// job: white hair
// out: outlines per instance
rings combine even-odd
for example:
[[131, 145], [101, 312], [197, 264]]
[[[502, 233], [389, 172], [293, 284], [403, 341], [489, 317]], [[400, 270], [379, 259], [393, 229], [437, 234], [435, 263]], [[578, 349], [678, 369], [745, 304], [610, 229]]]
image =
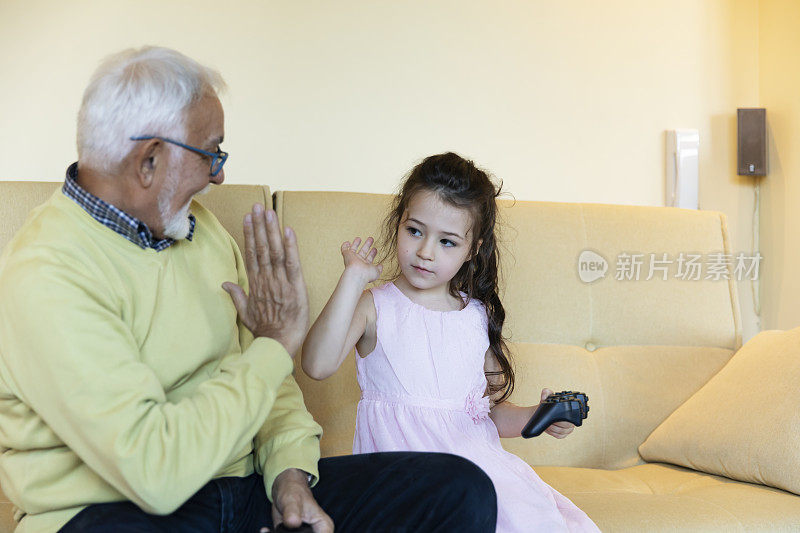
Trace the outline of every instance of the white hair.
[[174, 50], [149, 46], [137, 49], [129, 49], [107, 57], [94, 73], [85, 91], [78, 116], [77, 149], [80, 163], [107, 172], [113, 172], [132, 149], [131, 136], [154, 135], [184, 140], [186, 111], [191, 104], [208, 93], [216, 95], [225, 88], [225, 83], [219, 73]]

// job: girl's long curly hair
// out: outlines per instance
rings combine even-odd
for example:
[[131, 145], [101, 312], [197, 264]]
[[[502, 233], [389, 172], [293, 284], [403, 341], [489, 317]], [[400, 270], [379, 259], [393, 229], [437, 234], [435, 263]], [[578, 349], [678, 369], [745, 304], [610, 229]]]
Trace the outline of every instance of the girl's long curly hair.
[[[381, 261], [396, 256], [399, 226], [412, 198], [423, 190], [433, 192], [442, 201], [458, 208], [469, 210], [473, 222], [469, 258], [449, 283], [449, 294], [460, 299], [459, 291], [466, 293], [469, 299], [476, 299], [483, 303], [487, 312], [490, 349], [500, 367], [500, 371], [486, 372], [487, 376], [502, 376], [502, 381], [496, 385], [490, 380], [489, 394], [493, 395], [503, 391], [496, 403], [500, 403], [508, 399], [514, 388], [515, 377], [509, 349], [502, 334], [505, 311], [498, 294], [499, 262], [498, 242], [495, 233], [497, 210], [496, 198], [500, 195], [502, 184], [496, 186], [488, 174], [457, 154], [450, 152], [428, 157], [414, 167], [402, 183], [383, 225], [381, 237], [383, 251]], [[396, 279], [401, 272], [397, 266], [389, 279]]]

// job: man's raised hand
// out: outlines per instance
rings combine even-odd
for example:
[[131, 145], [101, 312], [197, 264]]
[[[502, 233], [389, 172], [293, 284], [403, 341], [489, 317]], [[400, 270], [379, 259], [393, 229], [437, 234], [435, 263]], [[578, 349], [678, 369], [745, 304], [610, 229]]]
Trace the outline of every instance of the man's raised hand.
[[249, 295], [236, 283], [226, 282], [222, 286], [230, 295], [242, 322], [256, 337], [270, 337], [280, 342], [293, 358], [301, 345], [309, 324], [308, 300], [306, 286], [302, 275], [295, 233], [287, 226], [282, 237], [275, 211], [267, 210], [259, 204], [255, 204], [252, 211], [244, 217], [244, 229], [245, 247], [244, 256], [249, 285]]

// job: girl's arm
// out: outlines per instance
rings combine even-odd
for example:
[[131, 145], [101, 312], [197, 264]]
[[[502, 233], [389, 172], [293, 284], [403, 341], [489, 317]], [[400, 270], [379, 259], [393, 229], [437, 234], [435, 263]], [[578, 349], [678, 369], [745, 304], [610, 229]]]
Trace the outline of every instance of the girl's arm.
[[[499, 436], [503, 438], [520, 437], [522, 430], [541, 404], [527, 407], [518, 406], [507, 400], [491, 407], [489, 416], [497, 427]], [[574, 430], [574, 425], [567, 422], [556, 422], [548, 427], [545, 432], [556, 438], [564, 438]], [[500, 367], [491, 351], [487, 350], [485, 357], [485, 365], [484, 369], [486, 372], [499, 371]], [[502, 381], [500, 376], [487, 376], [487, 381], [498, 386]], [[546, 388], [541, 392], [541, 400], [545, 399], [554, 392]], [[501, 396], [503, 392], [497, 392], [491, 399], [492, 403]]]
[[360, 238], [354, 239], [352, 243], [346, 241], [342, 246], [342, 253], [344, 257], [345, 269], [331, 297], [310, 329], [302, 348], [301, 364], [304, 371], [312, 379], [322, 380], [335, 373], [346, 357], [368, 329], [368, 318], [375, 313], [371, 293], [364, 291], [366, 285], [380, 276], [382, 266], [372, 264], [377, 252], [375, 248], [370, 249], [373, 241], [370, 236], [359, 251]]

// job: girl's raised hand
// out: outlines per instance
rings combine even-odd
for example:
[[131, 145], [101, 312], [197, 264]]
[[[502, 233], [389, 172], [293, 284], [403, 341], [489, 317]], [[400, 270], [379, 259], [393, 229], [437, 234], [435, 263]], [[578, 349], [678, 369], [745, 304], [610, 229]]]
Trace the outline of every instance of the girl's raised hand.
[[355, 237], [352, 242], [344, 242], [341, 247], [341, 252], [343, 256], [345, 266], [345, 270], [361, 277], [365, 284], [378, 279], [382, 271], [382, 264], [377, 265], [373, 264], [375, 258], [377, 254], [377, 249], [372, 246], [374, 241], [372, 237], [367, 238], [362, 247], [360, 237]]

